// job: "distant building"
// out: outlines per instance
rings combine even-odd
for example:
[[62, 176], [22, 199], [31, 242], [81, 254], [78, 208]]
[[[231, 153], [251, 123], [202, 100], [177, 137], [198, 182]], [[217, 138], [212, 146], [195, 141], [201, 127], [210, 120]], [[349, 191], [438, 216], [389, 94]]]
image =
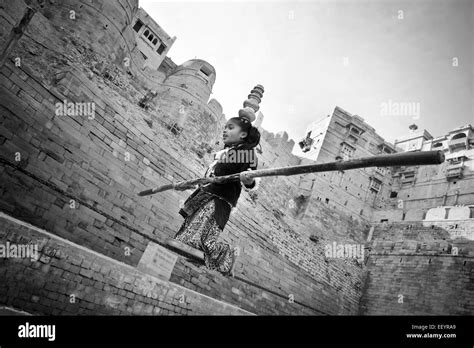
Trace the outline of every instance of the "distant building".
[[[375, 129], [366, 123], [363, 118], [357, 115], [353, 115], [337, 106], [332, 114], [312, 123], [306, 129], [306, 136], [298, 143], [303, 153], [298, 155], [303, 157], [300, 164], [323, 163], [362, 157], [368, 157], [379, 154], [388, 154], [396, 152], [394, 146], [386, 141], [376, 133]], [[310, 195], [347, 213], [367, 219], [375, 208], [381, 204], [381, 199], [388, 196], [390, 189], [390, 170], [386, 168], [367, 168], [359, 170], [352, 170], [344, 172], [332, 172], [318, 173], [302, 176], [299, 185], [303, 195]]]
[[399, 152], [443, 150], [447, 159], [443, 164], [426, 166], [403, 166], [383, 168], [368, 168], [338, 172], [315, 173], [301, 177], [299, 187], [302, 195], [320, 200], [348, 213], [376, 220], [403, 220], [407, 219], [424, 220], [429, 209], [439, 206], [473, 204], [474, 200], [473, 186], [474, 154], [472, 125], [467, 125], [454, 129], [445, 135], [434, 138], [427, 130], [418, 130], [416, 125], [410, 126], [411, 132], [395, 141], [393, 145], [383, 139], [360, 116], [352, 115], [337, 106], [332, 114], [312, 123], [306, 128], [305, 137], [297, 143], [303, 153], [297, 155], [302, 157], [301, 164], [322, 163]]
[[428, 209], [440, 206], [457, 205], [469, 205], [474, 203], [474, 194], [472, 190], [474, 183], [474, 142], [472, 126], [469, 124], [450, 131], [444, 135], [433, 138], [426, 130], [415, 132], [395, 141], [395, 145], [401, 152], [410, 151], [425, 151], [442, 150], [445, 155], [445, 162], [439, 165], [423, 166], [408, 166], [395, 168], [392, 175], [394, 179], [391, 188], [391, 196], [395, 201], [392, 205], [396, 207], [402, 220], [424, 219]]
[[136, 48], [142, 56], [143, 62], [143, 67], [147, 66], [153, 69], [157, 70], [163, 61], [171, 47], [175, 41], [176, 37], [171, 37], [146, 13], [142, 8], [138, 8], [133, 19], [133, 29], [137, 37], [136, 44], [137, 44]]

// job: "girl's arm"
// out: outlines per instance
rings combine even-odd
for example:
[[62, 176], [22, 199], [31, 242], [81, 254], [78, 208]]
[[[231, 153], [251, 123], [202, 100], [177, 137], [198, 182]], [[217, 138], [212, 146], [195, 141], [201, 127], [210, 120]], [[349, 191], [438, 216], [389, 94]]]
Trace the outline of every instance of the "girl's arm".
[[[258, 189], [261, 178], [253, 178], [248, 181], [244, 179], [247, 179], [244, 177], [245, 178], [241, 178], [243, 185], [244, 190], [248, 192], [249, 191], [254, 191]], [[254, 163], [249, 166], [251, 167], [247, 169], [247, 171], [256, 170], [258, 166], [258, 156], [257, 158], [254, 151], [255, 161]]]
[[254, 179], [254, 183], [248, 186], [247, 186], [244, 184], [243, 186], [244, 190], [248, 192], [249, 191], [254, 191], [258, 189], [261, 178], [259, 177], [255, 178]]

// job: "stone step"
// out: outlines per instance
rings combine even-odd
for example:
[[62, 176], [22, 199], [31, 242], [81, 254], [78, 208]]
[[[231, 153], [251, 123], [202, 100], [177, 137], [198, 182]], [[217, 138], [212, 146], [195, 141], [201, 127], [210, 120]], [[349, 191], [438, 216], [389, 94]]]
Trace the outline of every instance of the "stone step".
[[9, 307], [4, 306], [0, 306], [0, 316], [31, 316], [32, 314], [19, 310]]
[[[208, 295], [169, 280], [177, 259], [177, 254], [160, 245], [149, 245], [137, 267], [125, 263], [72, 242], [45, 230], [0, 212], [0, 245], [27, 245], [36, 246], [36, 255], [22, 255], [23, 260], [13, 256], [4, 258], [0, 265], [0, 276], [2, 285], [6, 285], [8, 290], [0, 293], [0, 315], [14, 315], [13, 305], [19, 297], [21, 300], [16, 315], [50, 315], [255, 315], [237, 305]], [[70, 302], [72, 294], [77, 301]], [[150, 269], [141, 267], [147, 264]], [[207, 273], [201, 275], [206, 278]]]

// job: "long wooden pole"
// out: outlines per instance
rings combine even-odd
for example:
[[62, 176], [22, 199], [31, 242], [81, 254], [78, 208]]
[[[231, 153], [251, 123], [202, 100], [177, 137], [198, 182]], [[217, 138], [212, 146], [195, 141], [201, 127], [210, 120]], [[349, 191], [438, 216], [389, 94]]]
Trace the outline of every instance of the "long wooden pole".
[[[293, 166], [257, 170], [246, 172], [246, 175], [250, 178], [273, 176], [287, 176], [319, 172], [336, 171], [369, 167], [413, 166], [418, 165], [431, 165], [443, 163], [445, 158], [444, 153], [439, 151], [429, 151], [400, 153], [374, 156], [349, 160], [307, 165]], [[240, 180], [240, 173], [230, 175], [195, 179], [173, 183], [145, 190], [138, 193], [139, 196], [145, 196], [172, 189], [181, 190], [208, 183], [222, 183]]]

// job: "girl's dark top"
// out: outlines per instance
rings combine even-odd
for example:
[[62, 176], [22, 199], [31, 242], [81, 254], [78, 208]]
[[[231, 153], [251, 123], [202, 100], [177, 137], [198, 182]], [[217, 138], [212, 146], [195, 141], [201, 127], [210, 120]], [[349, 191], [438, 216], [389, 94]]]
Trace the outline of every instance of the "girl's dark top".
[[[223, 229], [229, 218], [232, 207], [235, 207], [241, 192], [242, 185], [240, 180], [226, 183], [212, 183], [198, 188], [188, 198], [179, 212], [185, 218], [191, 215], [200, 207], [207, 203], [210, 199], [214, 199], [215, 207], [214, 217], [220, 228]], [[214, 168], [214, 176], [223, 176], [238, 173], [245, 171], [249, 168], [256, 171], [257, 165], [257, 159], [253, 148], [247, 151], [253, 152], [252, 156], [248, 162], [233, 163], [217, 162]], [[230, 151], [234, 148], [235, 150], [244, 149], [241, 143], [231, 147]], [[246, 187], [253, 188], [255, 183]], [[251, 159], [256, 162], [252, 163]]]

